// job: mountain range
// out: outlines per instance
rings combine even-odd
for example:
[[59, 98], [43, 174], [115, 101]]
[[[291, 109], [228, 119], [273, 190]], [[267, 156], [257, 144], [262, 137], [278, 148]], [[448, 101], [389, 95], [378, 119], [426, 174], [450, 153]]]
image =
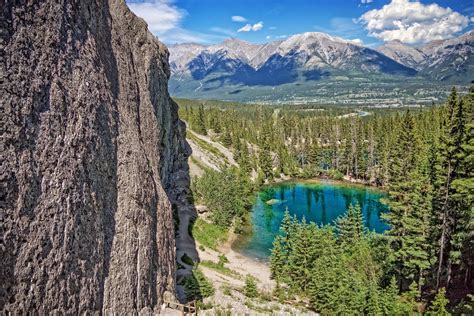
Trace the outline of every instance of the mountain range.
[[458, 37], [446, 40], [430, 42], [420, 47], [409, 46], [398, 41], [388, 42], [375, 49], [364, 46], [353, 41], [346, 40], [318, 32], [311, 32], [294, 35], [285, 40], [274, 41], [262, 44], [253, 44], [234, 38], [228, 39], [221, 43], [213, 45], [187, 44], [177, 44], [169, 47], [170, 55], [169, 59], [171, 72], [170, 91], [176, 95], [187, 95], [191, 92], [217, 91], [225, 87], [233, 86], [240, 90], [249, 88], [256, 89], [284, 85], [337, 79], [372, 78], [376, 81], [395, 80], [405, 81], [414, 78], [447, 83], [468, 84], [473, 77], [474, 71], [473, 53], [474, 49], [474, 31], [470, 31]]

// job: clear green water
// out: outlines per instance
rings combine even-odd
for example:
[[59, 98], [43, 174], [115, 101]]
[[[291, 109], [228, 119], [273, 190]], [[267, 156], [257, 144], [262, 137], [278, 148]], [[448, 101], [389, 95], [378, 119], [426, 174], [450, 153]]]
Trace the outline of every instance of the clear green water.
[[[235, 244], [239, 252], [250, 257], [265, 261], [268, 259], [274, 237], [279, 233], [279, 227], [287, 207], [291, 215], [295, 214], [300, 221], [304, 216], [307, 222], [314, 222], [320, 225], [333, 224], [336, 218], [346, 212], [350, 204], [360, 203], [366, 226], [369, 230], [380, 233], [385, 231], [389, 227], [379, 218], [382, 213], [387, 211], [387, 207], [378, 200], [386, 195], [382, 192], [371, 188], [362, 186], [323, 181], [313, 183], [300, 182], [292, 183], [283, 183], [265, 187], [259, 192], [251, 214], [252, 228], [252, 234]], [[277, 200], [271, 205], [265, 203], [273, 199]]]

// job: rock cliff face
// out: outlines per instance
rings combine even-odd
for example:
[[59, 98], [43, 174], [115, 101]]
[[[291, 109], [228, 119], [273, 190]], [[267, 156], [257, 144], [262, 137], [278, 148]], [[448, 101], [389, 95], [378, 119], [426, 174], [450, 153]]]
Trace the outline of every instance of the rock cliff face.
[[168, 51], [147, 29], [145, 22], [130, 12], [123, 0], [54, 0], [48, 1], [2, 1], [0, 28], [1, 142], [0, 178], [1, 182], [0, 205], [0, 308], [1, 312], [66, 313], [155, 313], [166, 295], [175, 296], [175, 245], [172, 204], [184, 198], [189, 183], [187, 160], [190, 151], [185, 139], [185, 127], [177, 115], [177, 105], [169, 98], [167, 84], [169, 76]]

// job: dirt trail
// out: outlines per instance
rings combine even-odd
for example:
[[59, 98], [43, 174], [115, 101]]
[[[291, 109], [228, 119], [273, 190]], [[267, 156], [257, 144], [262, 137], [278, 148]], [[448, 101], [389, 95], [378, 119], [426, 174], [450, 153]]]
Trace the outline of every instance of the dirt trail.
[[224, 310], [228, 312], [232, 315], [316, 315], [318, 314], [303, 308], [287, 304], [282, 304], [274, 300], [251, 299], [242, 294], [242, 290], [245, 284], [245, 276], [249, 274], [256, 278], [259, 292], [270, 296], [275, 286], [275, 282], [270, 279], [270, 270], [267, 264], [253, 260], [240, 254], [232, 249], [231, 246], [235, 236], [231, 235], [228, 241], [216, 251], [209, 249], [203, 251], [198, 248], [199, 256], [202, 261], [207, 260], [218, 262], [218, 257], [222, 252], [230, 262], [224, 265], [231, 270], [238, 273], [241, 277], [234, 277], [226, 275], [212, 269], [200, 266], [205, 275], [211, 282], [217, 292], [211, 297], [205, 299], [205, 303], [211, 303], [214, 308], [204, 311], [200, 311], [200, 315], [214, 315]]
[[[229, 261], [225, 266], [244, 276], [249, 274], [257, 279], [259, 288], [268, 291], [274, 290], [275, 282], [269, 278], [271, 274], [269, 267], [266, 263], [256, 261], [237, 252], [230, 247], [235, 239], [235, 237], [232, 233], [227, 242], [218, 248], [218, 252], [211, 249], [206, 249], [203, 251], [198, 249], [199, 256], [201, 260], [210, 260], [218, 263], [218, 257], [221, 253], [225, 255]], [[243, 286], [243, 280], [232, 279], [230, 284], [236, 286]]]

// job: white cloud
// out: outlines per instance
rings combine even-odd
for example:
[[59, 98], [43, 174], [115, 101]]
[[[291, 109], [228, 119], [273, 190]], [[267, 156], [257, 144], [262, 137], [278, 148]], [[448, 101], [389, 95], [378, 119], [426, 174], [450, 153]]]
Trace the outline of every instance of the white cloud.
[[163, 0], [156, 0], [152, 1], [138, 3], [134, 2], [128, 3], [129, 8], [138, 16], [144, 19], [147, 23], [150, 31], [158, 35], [178, 27], [180, 22], [187, 13], [183, 10], [173, 5], [169, 1]]
[[132, 11], [138, 16], [142, 18], [147, 22], [149, 31], [158, 37], [162, 41], [169, 44], [189, 42], [202, 43], [207, 43], [223, 40], [226, 36], [201, 33], [188, 30], [181, 27], [181, 23], [183, 18], [188, 15], [186, 11], [174, 5], [172, 0], [147, 0], [144, 2], [136, 2], [136, 0], [128, 0], [127, 4]]
[[316, 25], [313, 27], [318, 31], [327, 33], [333, 36], [337, 36], [342, 38], [359, 37], [365, 36], [367, 32], [364, 29], [360, 23], [359, 25], [358, 19], [345, 18], [341, 17], [335, 17], [330, 20], [328, 27], [324, 27]]
[[223, 34], [228, 36], [232, 36], [232, 37], [236, 36], [236, 33], [233, 31], [225, 28], [217, 27], [212, 27], [210, 30], [214, 32]]
[[273, 26], [268, 28], [270, 30], [274, 30], [278, 28]]
[[285, 38], [288, 36], [286, 35], [280, 35], [275, 38]]
[[364, 4], [368, 4], [373, 2], [373, 0], [361, 0], [361, 3]]
[[469, 18], [458, 13], [449, 8], [444, 8], [436, 4], [425, 5], [417, 1], [403, 0], [392, 0], [391, 2], [380, 9], [374, 9], [367, 12], [360, 17], [358, 21], [365, 25], [365, 28], [369, 31], [369, 35], [381, 39], [385, 41], [398, 40], [402, 42], [411, 44], [428, 42], [429, 41], [450, 38], [456, 33], [461, 31], [469, 25]]
[[272, 36], [268, 35], [266, 37], [267, 40], [271, 39], [271, 37]]
[[229, 36], [215, 35], [191, 31], [178, 27], [168, 31], [157, 35], [160, 41], [168, 44], [183, 43], [195, 43], [208, 44], [217, 41], [221, 41]]
[[250, 24], [246, 24], [246, 25], [239, 29], [238, 30], [237, 32], [248, 32], [252, 30], [252, 25]]
[[236, 15], [238, 16], [233, 16], [231, 17], [232, 21], [237, 22], [245, 22], [248, 20], [245, 17], [241, 16], [240, 16]]
[[257, 23], [252, 26], [252, 31], [257, 31], [262, 29], [263, 27], [263, 21], [262, 23], [261, 21]]
[[350, 42], [357, 45], [363, 45], [363, 41], [361, 39], [357, 38], [356, 39], [348, 40]]
[[262, 29], [263, 27], [263, 22], [261, 21], [252, 25], [251, 24], [247, 24], [238, 30], [237, 32], [241, 32], [258, 31]]

